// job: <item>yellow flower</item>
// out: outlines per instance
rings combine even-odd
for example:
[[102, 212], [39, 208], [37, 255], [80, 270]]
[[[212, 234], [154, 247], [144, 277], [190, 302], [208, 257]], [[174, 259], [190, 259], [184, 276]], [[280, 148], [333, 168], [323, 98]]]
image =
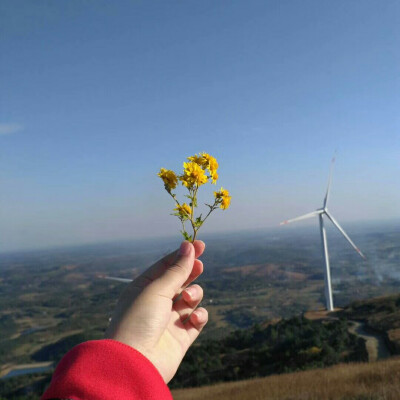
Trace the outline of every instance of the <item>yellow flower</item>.
[[202, 154], [201, 152], [202, 157], [206, 160], [205, 164], [206, 168], [210, 171], [210, 174], [216, 173], [219, 166], [217, 160], [212, 156], [208, 154], [203, 152]]
[[202, 153], [203, 158], [206, 160], [205, 165], [205, 166], [209, 171], [211, 180], [214, 185], [218, 179], [218, 175], [217, 171], [219, 166], [217, 160], [212, 156], [206, 153]]
[[228, 190], [227, 190], [222, 187], [221, 187], [220, 191], [216, 192], [214, 192], [214, 195], [216, 199], [221, 199], [221, 198], [229, 196], [229, 194]]
[[178, 212], [181, 217], [186, 217], [191, 215], [192, 211], [189, 205], [185, 203], [181, 204], [183, 205], [177, 205], [177, 207], [173, 210], [178, 211]]
[[225, 210], [225, 209], [229, 208], [231, 200], [231, 196], [226, 196], [228, 197], [223, 197], [222, 200], [220, 207], [220, 208]]
[[188, 187], [199, 186], [207, 182], [208, 178], [205, 174], [204, 170], [198, 164], [194, 162], [190, 162], [188, 163], [184, 163], [184, 174], [179, 178], [182, 182], [184, 186]]
[[206, 163], [206, 159], [201, 155], [194, 154], [196, 155], [188, 157], [187, 158], [188, 160], [193, 162], [203, 167]]
[[229, 208], [231, 200], [231, 196], [229, 196], [229, 194], [228, 190], [224, 189], [221, 187], [220, 191], [216, 192], [214, 192], [214, 195], [216, 199], [220, 205], [220, 208], [225, 210], [225, 209]]
[[219, 166], [217, 161], [214, 157], [210, 157], [209, 162], [209, 169], [211, 173], [215, 171], [216, 172]]
[[176, 175], [172, 170], [168, 170], [164, 168], [161, 168], [159, 173], [158, 174], [158, 175], [163, 181], [167, 189], [168, 190], [175, 189], [177, 185], [178, 179]]
[[188, 160], [198, 165], [204, 170], [208, 170], [210, 174], [209, 178], [211, 178], [211, 182], [215, 184], [218, 178], [217, 170], [218, 168], [218, 163], [216, 159], [212, 156], [204, 152], [198, 155], [196, 154], [193, 156], [188, 157]]
[[218, 179], [218, 174], [217, 172], [213, 172], [215, 173], [211, 174], [211, 179], [213, 184], [217, 184], [216, 183]]

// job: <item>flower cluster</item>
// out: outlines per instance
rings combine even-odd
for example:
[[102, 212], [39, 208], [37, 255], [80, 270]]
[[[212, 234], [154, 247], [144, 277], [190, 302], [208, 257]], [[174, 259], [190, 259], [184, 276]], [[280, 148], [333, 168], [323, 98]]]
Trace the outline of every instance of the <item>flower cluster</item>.
[[216, 201], [220, 206], [221, 209], [226, 209], [230, 206], [231, 196], [229, 196], [229, 192], [225, 189], [221, 188], [221, 190], [217, 192], [214, 192], [214, 194]]
[[[204, 219], [201, 214], [197, 218], [194, 216], [197, 205], [197, 195], [199, 187], [209, 182], [215, 184], [219, 178], [217, 170], [219, 166], [215, 157], [203, 152], [187, 158], [188, 162], [183, 162], [183, 174], [177, 175], [174, 171], [161, 168], [158, 176], [163, 180], [165, 189], [172, 197], [176, 203], [176, 207], [173, 214], [179, 218], [182, 224], [182, 233], [185, 239], [191, 241], [195, 240], [197, 232], [204, 222], [213, 211], [218, 208], [225, 210], [230, 206], [231, 197], [226, 189], [221, 188], [220, 190], [214, 193], [214, 203], [205, 205], [210, 209]], [[172, 190], [177, 188], [179, 181], [190, 192], [185, 196], [190, 200], [189, 204], [185, 203], [180, 204]], [[185, 228], [185, 222], [189, 221], [193, 230], [193, 235], [189, 235]]]
[[171, 191], [171, 189], [175, 189], [177, 186], [178, 181], [177, 177], [173, 171], [165, 169], [166, 168], [161, 168], [159, 173], [158, 176], [164, 181], [165, 187], [167, 191]]

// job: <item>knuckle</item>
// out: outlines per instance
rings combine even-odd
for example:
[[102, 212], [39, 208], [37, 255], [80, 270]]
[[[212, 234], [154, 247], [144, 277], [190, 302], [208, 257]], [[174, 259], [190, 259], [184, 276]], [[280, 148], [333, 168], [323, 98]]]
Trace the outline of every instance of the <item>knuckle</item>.
[[177, 262], [176, 262], [168, 268], [169, 271], [180, 274], [186, 274], [187, 270], [186, 266], [184, 264]]

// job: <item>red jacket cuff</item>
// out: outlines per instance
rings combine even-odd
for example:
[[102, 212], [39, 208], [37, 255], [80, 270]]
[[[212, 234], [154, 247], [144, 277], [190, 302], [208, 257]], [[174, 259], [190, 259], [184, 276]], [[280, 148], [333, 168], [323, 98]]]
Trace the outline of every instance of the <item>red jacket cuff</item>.
[[160, 374], [153, 364], [139, 352], [131, 347], [120, 342], [108, 339], [85, 342], [75, 347], [64, 356], [58, 365], [54, 373], [49, 387], [40, 400], [56, 399], [91, 400], [148, 400], [172, 400], [172, 395]]

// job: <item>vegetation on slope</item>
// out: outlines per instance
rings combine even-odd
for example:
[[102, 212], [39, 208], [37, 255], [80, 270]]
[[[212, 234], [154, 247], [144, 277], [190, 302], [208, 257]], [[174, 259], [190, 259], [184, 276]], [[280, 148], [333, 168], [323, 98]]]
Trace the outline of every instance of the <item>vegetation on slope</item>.
[[54, 343], [47, 345], [43, 347], [32, 355], [32, 359], [36, 361], [46, 361], [50, 360], [58, 363], [65, 354], [71, 349], [75, 346], [83, 342], [95, 339], [100, 339], [103, 337], [92, 332], [88, 332], [86, 333], [78, 333], [64, 338]]
[[15, 377], [3, 380], [0, 380], [0, 400], [39, 400], [45, 389], [49, 385], [51, 378], [51, 374], [47, 373], [45, 374], [41, 374], [32, 374], [20, 376]]
[[257, 324], [250, 329], [235, 331], [222, 340], [207, 340], [190, 349], [171, 384], [172, 387], [198, 386], [223, 381], [231, 381], [293, 371], [324, 367], [343, 362], [368, 360], [363, 340], [351, 335], [348, 331], [348, 325], [346, 320], [323, 322], [311, 321], [303, 317], [296, 317], [263, 327]]

